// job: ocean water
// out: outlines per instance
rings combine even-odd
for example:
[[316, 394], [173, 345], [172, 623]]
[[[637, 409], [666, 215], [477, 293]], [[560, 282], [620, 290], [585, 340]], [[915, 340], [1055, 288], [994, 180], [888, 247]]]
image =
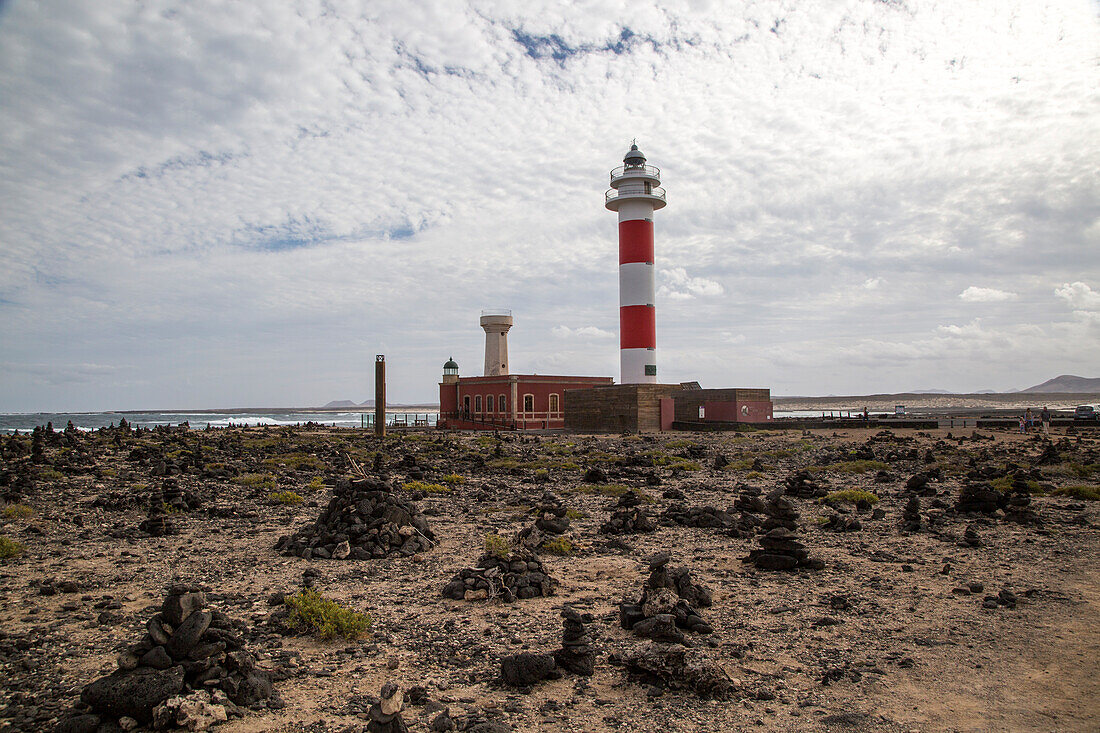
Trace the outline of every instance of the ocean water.
[[[51, 422], [55, 430], [63, 430], [70, 420], [80, 430], [92, 430], [118, 424], [123, 417], [133, 426], [150, 427], [187, 423], [194, 429], [250, 425], [294, 425], [312, 422], [336, 427], [355, 428], [373, 424], [374, 412], [343, 412], [296, 410], [278, 411], [190, 412], [158, 412], [24, 413], [0, 413], [0, 433], [23, 432]], [[427, 420], [430, 426], [435, 426], [439, 412], [411, 412], [387, 410], [387, 424], [403, 421], [412, 426], [417, 418]]]

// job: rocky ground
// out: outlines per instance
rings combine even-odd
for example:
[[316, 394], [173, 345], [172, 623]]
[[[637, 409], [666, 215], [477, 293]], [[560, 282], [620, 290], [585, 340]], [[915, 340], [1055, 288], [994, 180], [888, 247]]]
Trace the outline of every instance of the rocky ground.
[[[49, 730], [74, 709], [85, 686], [111, 671], [141, 637], [171, 587], [206, 587], [210, 613], [241, 621], [241, 640], [274, 682], [275, 694], [232, 712], [221, 731], [360, 731], [373, 714], [398, 707], [409, 730], [446, 730], [586, 731], [805, 730], [868, 731], [1094, 731], [1100, 726], [1100, 501], [1092, 501], [1100, 483], [1100, 433], [1057, 433], [1052, 440], [1007, 432], [872, 430], [649, 436], [393, 435], [380, 440], [362, 431], [308, 428], [64, 432], [0, 439], [0, 490], [6, 503], [0, 533], [23, 549], [0, 564], [0, 730]], [[387, 480], [399, 500], [386, 503], [427, 521], [433, 539], [400, 526], [356, 556], [311, 530], [275, 549], [281, 538], [313, 523], [350, 478], [375, 488]], [[485, 554], [487, 534], [513, 538], [519, 532], [542, 548], [530, 574], [551, 596], [496, 592], [442, 595], [456, 577], [482, 582], [488, 574], [465, 573]], [[282, 599], [305, 584], [373, 619], [361, 639], [324, 642], [286, 629]], [[527, 688], [504, 684], [500, 661], [524, 652], [561, 657], [564, 621], [596, 656], [592, 676], [558, 669]], [[690, 571], [691, 619], [678, 627], [673, 620], [677, 578]], [[709, 684], [693, 686], [692, 670], [675, 664], [685, 656], [704, 665]], [[764, 570], [782, 561], [758, 561], [762, 554], [789, 554], [794, 570]]]

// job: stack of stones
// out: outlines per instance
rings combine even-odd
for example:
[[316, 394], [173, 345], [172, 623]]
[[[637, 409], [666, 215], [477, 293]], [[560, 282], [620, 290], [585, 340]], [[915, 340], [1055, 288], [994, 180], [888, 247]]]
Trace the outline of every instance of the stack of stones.
[[546, 572], [536, 553], [528, 547], [522, 546], [503, 556], [487, 552], [478, 559], [476, 567], [463, 569], [443, 588], [442, 595], [451, 599], [473, 601], [499, 597], [506, 602], [543, 596], [551, 596], [556, 582]]
[[762, 498], [762, 491], [757, 487], [742, 485], [738, 497], [734, 503], [733, 509], [740, 513], [730, 530], [730, 534], [735, 537], [752, 537], [764, 521], [761, 515], [766, 510], [766, 505]]
[[919, 532], [921, 529], [921, 504], [918, 495], [912, 495], [908, 500], [903, 510], [902, 517], [902, 530], [905, 532]]
[[670, 554], [664, 551], [649, 560], [650, 575], [643, 587], [640, 597], [635, 601], [625, 601], [619, 605], [621, 627], [631, 630], [637, 635], [668, 643], [689, 643], [680, 629], [684, 629], [702, 634], [709, 634], [714, 631], [694, 607], [710, 607], [713, 597], [709, 590], [693, 582], [689, 571], [685, 568], [669, 568]]
[[906, 483], [905, 491], [921, 496], [936, 496], [936, 489], [929, 484], [929, 476], [924, 473], [917, 473], [910, 477]]
[[690, 507], [683, 503], [678, 502], [670, 505], [661, 516], [662, 522], [684, 526], [706, 528], [725, 528], [731, 526], [734, 522], [733, 517], [726, 512], [711, 506]]
[[805, 545], [799, 541], [797, 520], [800, 515], [791, 502], [777, 491], [769, 496], [765, 511], [767, 518], [764, 524], [765, 534], [758, 538], [762, 549], [752, 550], [745, 561], [753, 563], [757, 568], [764, 570], [788, 570], [797, 567], [820, 569], [825, 566], [822, 560], [810, 557]]
[[610, 534], [614, 535], [652, 532], [656, 530], [656, 526], [647, 511], [642, 507], [620, 508], [614, 511], [608, 521], [601, 525], [599, 532], [603, 534]]
[[785, 482], [786, 494], [806, 499], [823, 497], [827, 495], [828, 490], [824, 483], [815, 478], [811, 473], [805, 470], [801, 470], [789, 475]]
[[567, 515], [567, 509], [563, 504], [560, 498], [551, 492], [547, 490], [542, 496], [538, 510], [538, 516], [535, 522], [535, 527], [547, 534], [558, 535], [565, 533], [569, 527], [570, 521]]
[[982, 541], [975, 525], [971, 523], [965, 529], [962, 540], [961, 545], [972, 547], [979, 547], [982, 545]]
[[358, 479], [344, 479], [338, 483], [332, 499], [315, 522], [279, 539], [275, 547], [284, 555], [305, 558], [325, 558], [363, 560], [394, 555], [409, 556], [432, 547], [435, 539], [425, 517], [414, 504], [396, 495], [390, 482], [368, 478]]
[[139, 530], [147, 535], [155, 537], [161, 537], [178, 533], [178, 529], [173, 521], [168, 518], [163, 507], [154, 502], [149, 511], [147, 518], [139, 523]]
[[572, 673], [584, 676], [591, 676], [594, 671], [596, 652], [592, 645], [592, 641], [586, 632], [584, 624], [593, 621], [591, 614], [582, 614], [567, 605], [561, 613], [563, 621], [562, 648], [554, 652], [554, 658], [558, 666]]
[[225, 693], [225, 704], [214, 707], [214, 717], [224, 721], [226, 713], [241, 714], [236, 706], [249, 706], [272, 695], [270, 675], [255, 667], [255, 661], [233, 628], [238, 625], [220, 611], [206, 609], [206, 590], [198, 585], [177, 584], [171, 586], [159, 612], [147, 621], [145, 637], [118, 658], [118, 670], [85, 686], [80, 698], [83, 711], [62, 722], [58, 730], [94, 730], [101, 725], [114, 731], [114, 722], [127, 717], [126, 724], [135, 727], [131, 721], [146, 725], [164, 717], [155, 712], [163, 703], [190, 690]]
[[986, 481], [968, 481], [962, 488], [955, 508], [960, 513], [972, 513], [993, 514], [1006, 502], [1003, 494]]
[[1024, 524], [1034, 523], [1040, 520], [1031, 506], [1031, 496], [1026, 475], [1020, 471], [1013, 475], [1012, 486], [1006, 497], [1006, 503], [1004, 507], [1006, 520]]
[[379, 702], [372, 705], [368, 711], [369, 721], [366, 729], [367, 733], [407, 733], [408, 728], [402, 718], [401, 713], [403, 706], [403, 693], [397, 685], [391, 682], [384, 685], [381, 689]]

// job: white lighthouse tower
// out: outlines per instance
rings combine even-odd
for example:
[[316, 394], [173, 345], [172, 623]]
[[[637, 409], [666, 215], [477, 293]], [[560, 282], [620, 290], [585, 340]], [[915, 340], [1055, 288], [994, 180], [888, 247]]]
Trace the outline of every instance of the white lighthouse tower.
[[605, 208], [618, 212], [620, 321], [620, 376], [622, 384], [657, 383], [656, 353], [653, 212], [666, 206], [665, 190], [660, 187], [660, 169], [646, 164], [646, 159], [635, 143], [624, 157], [624, 165], [610, 171], [610, 188], [605, 195]]

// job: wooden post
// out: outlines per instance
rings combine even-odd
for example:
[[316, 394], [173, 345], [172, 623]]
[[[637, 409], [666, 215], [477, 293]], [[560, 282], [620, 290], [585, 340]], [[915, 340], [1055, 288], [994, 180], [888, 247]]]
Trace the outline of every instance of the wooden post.
[[386, 396], [385, 369], [385, 356], [380, 354], [376, 356], [376, 369], [375, 378], [376, 382], [375, 411], [375, 434], [381, 436], [385, 436], [385, 418]]

